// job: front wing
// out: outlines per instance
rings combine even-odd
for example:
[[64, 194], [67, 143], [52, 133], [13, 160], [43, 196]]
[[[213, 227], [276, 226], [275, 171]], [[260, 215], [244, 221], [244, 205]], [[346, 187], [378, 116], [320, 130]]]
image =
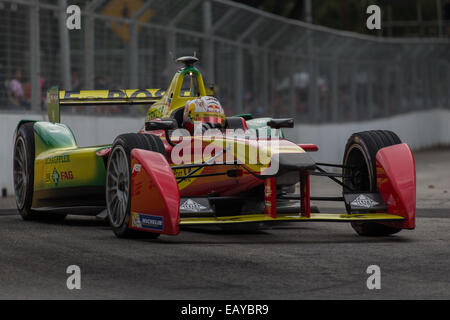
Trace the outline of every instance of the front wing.
[[290, 214], [278, 214], [276, 219], [264, 214], [254, 214], [234, 216], [210, 217], [180, 218], [180, 226], [232, 225], [233, 224], [260, 223], [269, 224], [280, 222], [351, 222], [359, 221], [370, 222], [387, 222], [402, 221], [406, 218], [400, 216], [384, 213], [337, 214], [333, 213], [311, 213], [309, 218], [295, 213]]

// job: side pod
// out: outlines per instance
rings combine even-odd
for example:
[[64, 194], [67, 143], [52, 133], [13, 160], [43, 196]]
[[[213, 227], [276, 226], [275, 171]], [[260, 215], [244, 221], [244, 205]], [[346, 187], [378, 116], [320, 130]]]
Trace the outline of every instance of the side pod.
[[388, 209], [388, 213], [401, 216], [405, 217], [405, 221], [388, 223], [387, 224], [394, 227], [408, 229], [415, 229], [416, 186], [416, 174], [414, 158], [408, 145], [404, 143], [383, 148], [379, 150], [376, 156], [376, 160], [377, 166], [376, 170], [377, 174], [377, 183], [382, 199], [387, 203]]
[[131, 153], [131, 199], [130, 220], [129, 227], [136, 230], [173, 235], [179, 234], [180, 206], [180, 195], [177, 182], [170, 166], [164, 156], [156, 152], [139, 149], [133, 149]]

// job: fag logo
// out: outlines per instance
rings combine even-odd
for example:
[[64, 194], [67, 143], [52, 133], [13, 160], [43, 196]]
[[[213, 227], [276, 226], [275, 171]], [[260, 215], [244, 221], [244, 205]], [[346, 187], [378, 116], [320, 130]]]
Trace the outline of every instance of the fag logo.
[[61, 175], [61, 180], [72, 180], [74, 179], [73, 172], [71, 171], [62, 171], [60, 177]]
[[379, 205], [380, 204], [369, 197], [362, 194], [356, 198], [356, 199], [351, 202], [351, 205], [366, 208], [371, 208], [377, 205]]
[[202, 210], [206, 209], [206, 207], [196, 202], [191, 199], [189, 199], [185, 201], [180, 207], [181, 210], [185, 210], [194, 212], [198, 212]]
[[[58, 171], [55, 167], [51, 175], [51, 179], [55, 185], [58, 185], [59, 181], [68, 180], [73, 180], [74, 178], [73, 172], [71, 171], [64, 171], [58, 172]], [[49, 182], [48, 179], [47, 182]]]

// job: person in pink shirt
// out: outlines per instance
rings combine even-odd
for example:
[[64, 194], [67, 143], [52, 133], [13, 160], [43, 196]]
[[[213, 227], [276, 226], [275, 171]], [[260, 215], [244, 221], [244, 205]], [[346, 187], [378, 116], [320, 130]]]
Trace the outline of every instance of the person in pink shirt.
[[17, 69], [14, 73], [13, 75], [13, 79], [11, 80], [9, 84], [10, 96], [10, 100], [12, 104], [16, 107], [22, 107], [28, 109], [30, 108], [29, 98], [26, 97], [24, 88], [22, 82], [22, 71], [21, 69]]
[[14, 73], [13, 78], [10, 82], [9, 84], [9, 88], [11, 95], [10, 94], [11, 99], [10, 100], [14, 107], [19, 107], [24, 106], [25, 99], [24, 98], [24, 90], [21, 82], [22, 78], [22, 71], [18, 68]]

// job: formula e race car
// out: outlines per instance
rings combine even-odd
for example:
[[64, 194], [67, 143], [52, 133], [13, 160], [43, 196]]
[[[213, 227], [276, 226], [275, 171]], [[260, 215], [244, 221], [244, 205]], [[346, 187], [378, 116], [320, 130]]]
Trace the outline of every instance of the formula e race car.
[[[161, 234], [177, 235], [181, 227], [211, 226], [228, 228], [236, 226], [264, 226], [278, 223], [318, 221], [331, 222], [349, 222], [359, 235], [370, 236], [390, 235], [405, 229], [415, 229], [415, 166], [411, 149], [392, 132], [378, 130], [355, 133], [348, 139], [342, 164], [320, 163], [314, 162], [309, 153], [319, 150], [314, 144], [297, 144], [284, 138], [282, 128], [293, 128], [294, 119], [254, 118], [249, 114], [226, 117], [218, 100], [208, 95], [200, 71], [193, 66], [198, 59], [194, 57], [183, 57], [176, 60], [184, 66], [178, 70], [166, 91], [155, 89], [138, 90], [62, 91], [52, 87], [47, 94], [48, 114], [49, 121], [21, 120], [15, 132], [13, 175], [17, 207], [23, 219], [63, 219], [68, 214], [103, 214], [109, 221], [117, 237], [129, 237], [145, 233], [155, 238]], [[71, 130], [60, 122], [60, 108], [80, 105], [150, 105], [144, 125], [139, 132], [120, 134], [111, 145], [79, 147]], [[329, 177], [342, 187], [342, 194], [337, 197], [310, 196], [310, 179], [312, 175]], [[311, 200], [345, 202], [346, 212], [336, 213], [325, 213], [310, 205]], [[332, 173], [323, 168], [339, 168]]]

